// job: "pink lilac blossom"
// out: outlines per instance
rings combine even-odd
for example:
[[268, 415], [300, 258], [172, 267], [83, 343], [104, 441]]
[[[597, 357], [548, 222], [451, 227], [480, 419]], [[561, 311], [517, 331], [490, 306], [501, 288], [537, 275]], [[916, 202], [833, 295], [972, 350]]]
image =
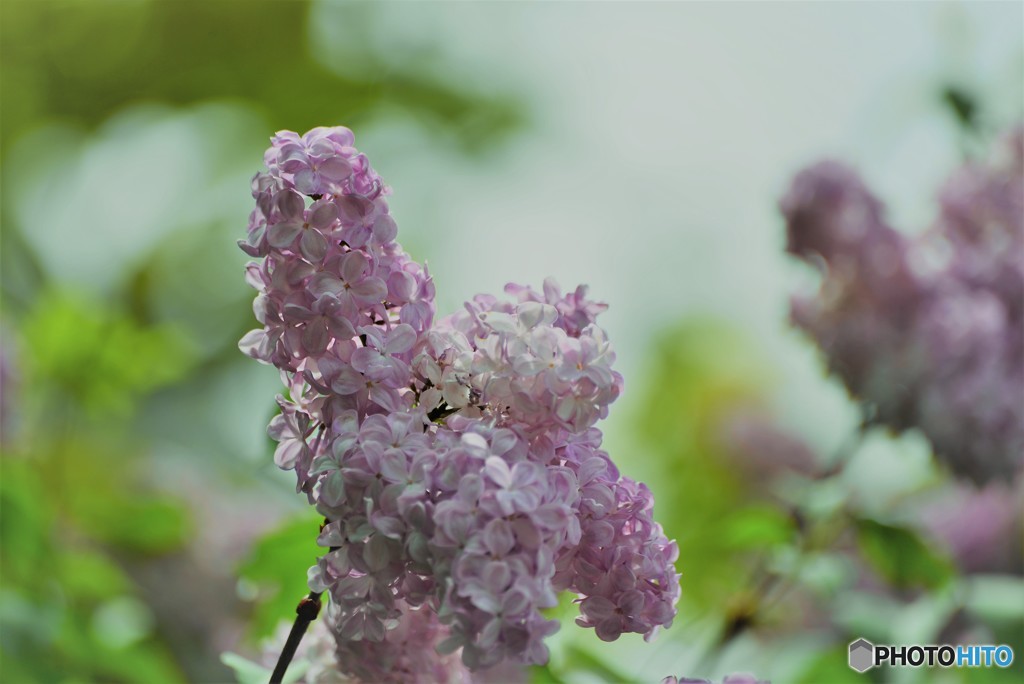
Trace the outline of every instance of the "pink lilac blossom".
[[[320, 619], [314, 622], [300, 645], [293, 660], [293, 667], [305, 666], [299, 681], [308, 684], [357, 684], [361, 682], [401, 682], [411, 684], [434, 684], [438, 682], [465, 684], [477, 681], [455, 655], [438, 656], [433, 648], [445, 631], [432, 611], [422, 608], [405, 607], [400, 617], [380, 641], [349, 641], [338, 639], [338, 613], [334, 605], [329, 604]], [[262, 660], [266, 666], [273, 667], [286, 639], [289, 626], [282, 624], [282, 630], [264, 645]]]
[[241, 351], [280, 370], [287, 393], [278, 397], [280, 410], [267, 431], [278, 443], [274, 462], [297, 475], [297, 487], [326, 519], [318, 541], [330, 549], [309, 572], [310, 588], [330, 594], [329, 622], [339, 671], [360, 681], [456, 681], [466, 672], [503, 663], [545, 663], [549, 654], [543, 640], [559, 627], [541, 612], [556, 605], [559, 591], [577, 593], [581, 616], [577, 622], [609, 641], [628, 631], [651, 636], [672, 623], [679, 591], [675, 547], [654, 520], [650, 490], [620, 474], [602, 447], [597, 423], [622, 391], [622, 376], [612, 369], [615, 355], [595, 317], [607, 307], [587, 299], [585, 286], [563, 295], [552, 279], [540, 291], [509, 284], [507, 300], [477, 294], [460, 312], [435, 320], [433, 281], [426, 269], [402, 252], [386, 200], [388, 192], [345, 128], [319, 128], [302, 135], [277, 133], [251, 188], [256, 202], [241, 249], [256, 259], [246, 267], [247, 280], [258, 292], [253, 309], [261, 326], [240, 340]]
[[851, 393], [869, 407], [874, 421], [899, 431], [918, 427], [931, 442], [936, 455], [957, 474], [978, 482], [1010, 477], [1024, 458], [1024, 142], [1024, 127], [1007, 134], [988, 160], [968, 163], [953, 175], [939, 193], [939, 215], [934, 225], [918, 238], [905, 237], [886, 222], [883, 207], [851, 169], [836, 162], [822, 162], [798, 174], [780, 206], [787, 223], [787, 251], [819, 268], [824, 277], [818, 295], [793, 298], [791, 320], [813, 338], [825, 355], [830, 370], [844, 382]]

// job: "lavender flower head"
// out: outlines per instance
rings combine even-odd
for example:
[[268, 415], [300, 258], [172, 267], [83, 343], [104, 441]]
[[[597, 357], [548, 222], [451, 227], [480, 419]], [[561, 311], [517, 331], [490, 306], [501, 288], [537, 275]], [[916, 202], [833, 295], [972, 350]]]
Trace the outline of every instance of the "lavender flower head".
[[823, 350], [830, 370], [844, 382], [852, 394], [871, 408], [875, 421], [899, 431], [917, 427], [930, 439], [935, 452], [955, 473], [977, 482], [1010, 477], [1024, 459], [1024, 212], [1024, 127], [1008, 133], [988, 160], [966, 164], [953, 175], [939, 194], [939, 216], [934, 225], [918, 238], [907, 238], [886, 224], [883, 207], [851, 169], [836, 162], [822, 162], [799, 173], [780, 205], [787, 222], [787, 251], [821, 269], [824, 279], [817, 295], [794, 297], [790, 316]]
[[549, 655], [543, 639], [559, 627], [540, 612], [557, 604], [557, 592], [576, 592], [581, 614], [577, 622], [609, 641], [628, 631], [651, 635], [672, 624], [679, 587], [674, 565], [678, 550], [652, 518], [653, 501], [648, 488], [621, 475], [601, 446], [601, 434], [595, 425], [622, 390], [622, 377], [612, 369], [615, 353], [594, 318], [607, 307], [587, 299], [585, 287], [564, 295], [550, 279], [539, 292], [516, 284], [507, 287], [508, 300], [478, 294], [459, 312], [435, 321], [434, 284], [425, 267], [411, 260], [396, 241], [397, 229], [386, 202], [387, 189], [354, 144], [352, 132], [341, 127], [277, 133], [265, 157], [267, 169], [253, 179], [254, 208], [242, 250], [257, 259], [247, 266], [247, 280], [258, 292], [253, 308], [261, 326], [239, 342], [244, 353], [280, 369], [288, 396], [278, 396], [280, 412], [269, 425], [279, 467], [295, 471], [298, 489], [327, 520], [318, 542], [331, 549], [309, 572], [310, 587], [332, 598], [328, 618], [338, 670], [358, 681], [457, 681], [470, 671], [503, 662], [544, 663]]

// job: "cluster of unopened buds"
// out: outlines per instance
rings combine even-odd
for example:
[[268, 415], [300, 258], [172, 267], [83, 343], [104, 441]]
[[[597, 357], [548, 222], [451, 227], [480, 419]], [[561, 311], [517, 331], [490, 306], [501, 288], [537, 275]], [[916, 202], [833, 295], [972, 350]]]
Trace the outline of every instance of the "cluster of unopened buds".
[[675, 547], [652, 517], [653, 497], [645, 486], [622, 475], [601, 447], [601, 434], [595, 425], [622, 390], [622, 377], [612, 369], [615, 354], [594, 318], [607, 307], [587, 299], [584, 286], [564, 295], [550, 279], [540, 291], [510, 284], [506, 300], [479, 294], [457, 313], [435, 321], [434, 286], [428, 271], [402, 251], [385, 197], [388, 191], [344, 127], [277, 133], [252, 186], [256, 204], [242, 249], [257, 260], [247, 266], [247, 281], [259, 291], [253, 307], [261, 326], [239, 342], [244, 353], [280, 369], [287, 392], [268, 431], [277, 442], [276, 464], [297, 474], [297, 487], [326, 519], [318, 543], [329, 550], [309, 572], [310, 589], [331, 596], [325, 621], [333, 638], [337, 672], [364, 681], [456, 681], [466, 673], [502, 662], [543, 663], [549, 656], [543, 640], [559, 627], [540, 612], [556, 605], [559, 591], [575, 592], [581, 615], [576, 621], [609, 641], [628, 631], [649, 636], [672, 623], [679, 591]]
[[959, 475], [978, 482], [1011, 478], [1024, 462], [1024, 299], [1024, 128], [1018, 127], [1005, 135], [988, 160], [967, 163], [953, 175], [939, 194], [939, 216], [931, 228], [915, 238], [900, 234], [886, 222], [883, 207], [851, 169], [836, 162], [823, 162], [799, 173], [781, 204], [788, 228], [788, 251], [820, 268], [824, 278], [818, 295], [793, 299], [791, 317], [823, 349], [830, 368], [870, 410], [869, 420], [899, 430], [918, 428], [930, 440], [937, 456]]

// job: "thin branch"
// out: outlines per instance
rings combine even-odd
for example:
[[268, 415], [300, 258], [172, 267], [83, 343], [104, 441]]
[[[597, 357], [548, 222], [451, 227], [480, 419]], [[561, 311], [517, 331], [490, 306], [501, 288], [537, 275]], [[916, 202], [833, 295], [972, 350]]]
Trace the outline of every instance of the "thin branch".
[[281, 684], [288, 668], [308, 627], [318, 616], [321, 606], [320, 596], [323, 592], [309, 592], [311, 593], [300, 601], [296, 609], [297, 616], [271, 677], [270, 684]]
[[[321, 597], [323, 592], [312, 591], [301, 600], [296, 609], [296, 618], [270, 679], [270, 684], [281, 684], [288, 668], [310, 624], [316, 620], [321, 608]], [[320, 528], [322, 530], [329, 523], [326, 518]], [[330, 547], [328, 554], [337, 550], [341, 547]]]

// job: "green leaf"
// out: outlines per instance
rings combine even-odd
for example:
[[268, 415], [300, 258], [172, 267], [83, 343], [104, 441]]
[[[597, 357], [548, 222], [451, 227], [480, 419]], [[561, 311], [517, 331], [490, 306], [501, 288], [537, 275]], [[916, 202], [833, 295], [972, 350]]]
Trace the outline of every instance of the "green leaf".
[[123, 500], [112, 504], [83, 507], [78, 510], [82, 522], [97, 538], [125, 549], [142, 553], [155, 554], [167, 552], [180, 547], [188, 538], [192, 528], [190, 517], [179, 502], [163, 497], [145, 501]]
[[737, 466], [735, 450], [723, 437], [726, 423], [740, 406], [747, 410], [763, 405], [763, 393], [770, 380], [770, 367], [762, 361], [755, 345], [739, 331], [722, 322], [703, 318], [690, 320], [664, 330], [654, 344], [631, 411], [631, 429], [622, 436], [608, 435], [607, 447], [623, 473], [648, 485], [655, 496], [655, 518], [662, 524], [667, 536], [677, 541], [680, 553], [679, 570], [685, 574], [682, 607], [697, 618], [715, 614], [734, 596], [747, 590], [752, 573], [753, 554], [786, 538], [788, 523], [768, 505], [744, 512], [752, 503], [765, 500]]
[[135, 410], [137, 397], [179, 379], [190, 366], [192, 355], [188, 344], [175, 327], [141, 325], [121, 312], [76, 293], [51, 292], [38, 297], [33, 310], [21, 326], [26, 348], [32, 351], [26, 359], [34, 382], [40, 383], [36, 391], [58, 404], [72, 402], [93, 416], [128, 416]]
[[309, 592], [306, 581], [308, 568], [314, 564], [317, 558], [328, 551], [315, 543], [322, 518], [312, 513], [305, 513], [287, 522], [269, 533], [257, 542], [239, 570], [240, 576], [258, 587], [257, 601], [250, 626], [250, 637], [259, 638], [269, 636], [282, 620], [291, 620], [294, 616], [296, 606], [301, 598]]
[[724, 525], [725, 540], [729, 545], [739, 549], [760, 549], [784, 544], [792, 538], [793, 530], [793, 521], [787, 513], [775, 507], [767, 505], [755, 505], [740, 510]]
[[184, 678], [179, 667], [165, 646], [154, 639], [150, 639], [125, 646], [114, 646], [96, 637], [91, 627], [91, 618], [83, 615], [69, 615], [62, 628], [58, 646], [60, 651], [61, 665], [66, 671], [80, 673], [85, 681], [105, 681], [143, 682], [155, 684], [183, 682]]
[[64, 550], [58, 570], [62, 590], [68, 594], [92, 601], [98, 601], [130, 592], [131, 585], [123, 570], [109, 558], [91, 549], [71, 549]]
[[221, 653], [220, 659], [222, 663], [228, 667], [234, 672], [236, 679], [239, 684], [263, 684], [268, 681], [272, 673], [271, 670], [259, 664], [249, 660], [237, 654], [229, 652]]
[[[264, 684], [271, 678], [272, 670], [232, 652], [221, 653], [220, 659], [226, 666], [232, 669], [239, 684]], [[293, 660], [288, 669], [283, 679], [283, 684], [292, 684], [300, 679], [308, 669], [309, 665], [308, 661], [300, 660]]]
[[0, 563], [3, 573], [5, 587], [22, 584], [35, 588], [40, 579], [39, 568], [51, 567], [53, 548], [48, 542], [52, 523], [53, 512], [47, 497], [48, 490], [44, 485], [37, 469], [23, 461], [3, 455], [3, 476], [0, 481]]
[[192, 517], [181, 501], [167, 494], [153, 492], [151, 487], [136, 485], [122, 461], [129, 457], [117, 443], [90, 442], [80, 438], [61, 445], [53, 455], [48, 473], [57, 491], [63, 492], [57, 503], [74, 526], [92, 538], [134, 553], [155, 555], [178, 549], [187, 541], [193, 529]]
[[566, 646], [566, 668], [575, 673], [588, 673], [595, 676], [601, 681], [619, 684], [633, 681], [592, 653], [574, 644]]
[[864, 684], [867, 680], [864, 675], [859, 674], [850, 668], [848, 664], [848, 656], [846, 647], [839, 647], [822, 653], [813, 659], [806, 669], [801, 672], [795, 681], [799, 684], [820, 684], [826, 682], [830, 684]]
[[954, 569], [950, 561], [926, 544], [917, 533], [908, 528], [880, 522], [872, 519], [865, 518], [857, 521], [857, 538], [862, 555], [880, 575], [894, 586], [900, 588], [920, 587], [935, 589], [947, 584], [954, 576]]
[[529, 680], [530, 684], [563, 684], [563, 680], [556, 675], [552, 669], [550, 663], [539, 666], [533, 666], [529, 668]]

